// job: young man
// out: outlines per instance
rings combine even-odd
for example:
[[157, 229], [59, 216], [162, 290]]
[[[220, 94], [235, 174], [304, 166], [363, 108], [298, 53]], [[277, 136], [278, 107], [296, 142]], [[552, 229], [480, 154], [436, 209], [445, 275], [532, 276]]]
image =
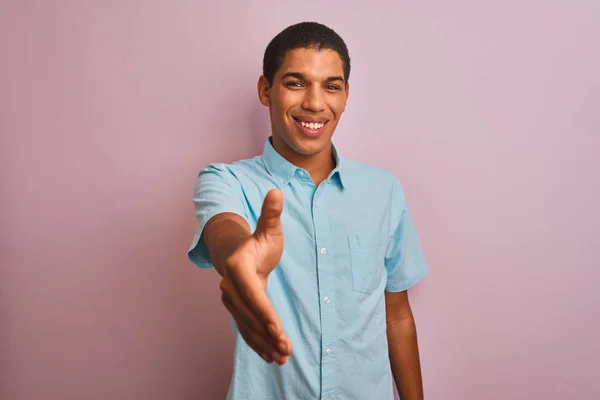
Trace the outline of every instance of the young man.
[[263, 155], [229, 164], [212, 164], [199, 173], [194, 200], [199, 225], [189, 252], [189, 259], [201, 268], [214, 267], [221, 276], [222, 301], [233, 317], [235, 337], [235, 363], [228, 399], [273, 400], [277, 399], [370, 400], [393, 399], [392, 375], [404, 400], [423, 399], [423, 394], [415, 325], [406, 291], [427, 274], [427, 268], [401, 186], [393, 174], [339, 156], [331, 140], [347, 102], [349, 91], [350, 58], [344, 41], [331, 29], [318, 23], [301, 23], [286, 28], [271, 41], [264, 54], [263, 73], [258, 82], [258, 98], [269, 111], [272, 135], [266, 140]]

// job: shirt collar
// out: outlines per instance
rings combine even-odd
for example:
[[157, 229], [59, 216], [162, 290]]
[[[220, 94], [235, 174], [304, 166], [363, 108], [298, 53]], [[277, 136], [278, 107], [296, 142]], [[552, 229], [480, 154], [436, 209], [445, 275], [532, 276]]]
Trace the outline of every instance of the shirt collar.
[[[293, 179], [296, 172], [300, 168], [291, 163], [275, 150], [271, 142], [271, 137], [266, 139], [262, 158], [265, 166], [269, 174], [277, 180], [280, 188], [288, 184]], [[344, 171], [344, 161], [342, 157], [339, 156], [336, 148], [332, 141], [332, 152], [336, 165], [329, 175], [328, 179], [337, 176], [342, 187], [345, 189], [348, 180]]]

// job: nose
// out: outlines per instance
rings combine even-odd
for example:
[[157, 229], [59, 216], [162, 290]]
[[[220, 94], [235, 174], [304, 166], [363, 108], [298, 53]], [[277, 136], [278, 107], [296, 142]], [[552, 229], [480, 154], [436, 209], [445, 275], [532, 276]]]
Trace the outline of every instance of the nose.
[[306, 95], [302, 105], [303, 109], [316, 113], [323, 111], [325, 107], [324, 94], [322, 88], [318, 85], [312, 85], [309, 89], [305, 91]]

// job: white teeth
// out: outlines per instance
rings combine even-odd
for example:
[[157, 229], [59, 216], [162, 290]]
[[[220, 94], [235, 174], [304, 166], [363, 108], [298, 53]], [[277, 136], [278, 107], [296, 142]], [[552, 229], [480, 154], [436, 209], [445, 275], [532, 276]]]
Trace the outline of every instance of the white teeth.
[[312, 130], [314, 130], [322, 128], [324, 125], [324, 123], [309, 123], [302, 121], [300, 121], [300, 124], [304, 127], [306, 127]]

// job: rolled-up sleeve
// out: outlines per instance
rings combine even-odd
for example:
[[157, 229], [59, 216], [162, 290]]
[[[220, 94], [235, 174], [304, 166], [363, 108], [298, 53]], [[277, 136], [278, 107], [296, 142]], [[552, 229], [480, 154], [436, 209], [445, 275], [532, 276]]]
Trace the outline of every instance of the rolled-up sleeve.
[[428, 274], [428, 266], [425, 259], [411, 214], [410, 213], [400, 182], [394, 178], [393, 188], [392, 225], [394, 232], [385, 259], [385, 265], [387, 272], [387, 281], [385, 290], [389, 292], [398, 292], [406, 290], [415, 285]]
[[206, 224], [212, 217], [225, 212], [238, 214], [247, 220], [243, 191], [240, 183], [226, 164], [211, 164], [201, 171], [198, 175], [194, 190], [193, 200], [197, 221], [197, 228], [194, 235], [192, 243], [188, 251], [188, 258], [196, 265], [201, 268], [209, 268], [213, 267], [212, 263], [209, 258], [208, 249], [202, 237], [202, 233]]

